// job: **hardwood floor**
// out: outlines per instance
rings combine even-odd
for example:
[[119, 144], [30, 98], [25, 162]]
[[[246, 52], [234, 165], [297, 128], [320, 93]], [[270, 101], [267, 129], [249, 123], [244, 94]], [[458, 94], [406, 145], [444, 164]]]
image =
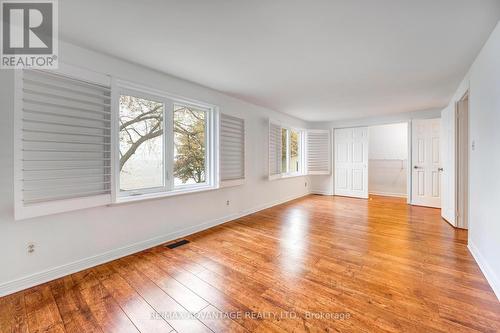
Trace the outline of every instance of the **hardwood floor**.
[[373, 197], [368, 200], [312, 195], [250, 215], [189, 237], [190, 243], [174, 249], [158, 247], [56, 280], [0, 299], [0, 332], [247, 332], [500, 332], [500, 304], [466, 248], [467, 231], [454, 229], [440, 218], [440, 210], [408, 206], [399, 198]]

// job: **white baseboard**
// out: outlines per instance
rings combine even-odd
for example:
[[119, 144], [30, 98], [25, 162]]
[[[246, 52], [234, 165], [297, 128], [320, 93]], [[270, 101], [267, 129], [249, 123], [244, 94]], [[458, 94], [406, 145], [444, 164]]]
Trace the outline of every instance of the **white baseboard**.
[[287, 198], [240, 212], [206, 222], [174, 232], [129, 245], [86, 258], [67, 264], [52, 268], [30, 275], [4, 283], [0, 284], [0, 297], [14, 293], [43, 283], [105, 263], [161, 244], [205, 230], [210, 228], [239, 218], [307, 195], [310, 193], [305, 193], [300, 195]]
[[407, 194], [405, 193], [397, 193], [385, 192], [373, 191], [369, 191], [369, 194], [383, 196], [393, 197], [406, 198], [407, 196]]
[[500, 301], [500, 280], [484, 258], [480, 253], [475, 245], [469, 240], [468, 248], [484, 275], [489, 284], [493, 290], [499, 301]]
[[312, 189], [311, 192], [311, 194], [325, 195], [329, 195], [330, 196], [334, 195], [333, 192], [328, 191], [316, 190]]

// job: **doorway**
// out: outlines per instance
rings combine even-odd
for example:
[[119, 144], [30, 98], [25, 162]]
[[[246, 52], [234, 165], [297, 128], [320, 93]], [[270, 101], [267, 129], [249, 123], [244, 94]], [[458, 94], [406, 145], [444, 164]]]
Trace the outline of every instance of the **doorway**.
[[408, 123], [396, 123], [392, 124], [378, 125], [366, 127], [334, 129], [334, 195], [362, 198], [368, 198], [369, 194], [399, 197], [407, 197], [408, 189], [408, 169], [407, 165], [409, 157], [408, 152]]
[[408, 170], [407, 166], [408, 158], [408, 122], [403, 123], [398, 123], [373, 126], [369, 127], [369, 185], [369, 194], [406, 198], [408, 185]]
[[457, 104], [456, 107], [456, 139], [457, 145], [456, 150], [457, 160], [456, 181], [457, 191], [456, 200], [457, 198], [456, 223], [458, 228], [468, 229], [468, 199], [469, 177], [469, 113], [469, 96], [468, 91]]

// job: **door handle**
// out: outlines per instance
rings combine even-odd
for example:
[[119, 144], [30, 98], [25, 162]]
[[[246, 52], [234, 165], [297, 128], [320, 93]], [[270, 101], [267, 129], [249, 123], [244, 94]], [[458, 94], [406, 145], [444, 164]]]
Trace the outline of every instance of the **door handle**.
[[444, 170], [445, 169], [441, 167], [439, 168], [438, 169], [439, 172], [443, 172]]
[[416, 166], [412, 167], [415, 169], [422, 169], [422, 167], [414, 165]]

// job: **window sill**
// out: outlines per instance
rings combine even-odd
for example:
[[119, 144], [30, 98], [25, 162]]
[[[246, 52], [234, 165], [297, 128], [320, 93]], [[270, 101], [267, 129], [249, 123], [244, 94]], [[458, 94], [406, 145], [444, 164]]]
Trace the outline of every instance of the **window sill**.
[[203, 192], [219, 189], [217, 186], [211, 186], [207, 185], [205, 186], [200, 186], [195, 188], [187, 189], [181, 189], [165, 192], [147, 193], [139, 195], [127, 196], [117, 197], [115, 202], [111, 204], [111, 206], [116, 205], [147, 200], [159, 199], [163, 198], [183, 195], [188, 194]]
[[279, 175], [269, 176], [269, 180], [271, 181], [275, 180], [286, 179], [292, 178], [301, 177], [307, 176], [307, 174], [299, 173], [297, 174], [285, 174]]

